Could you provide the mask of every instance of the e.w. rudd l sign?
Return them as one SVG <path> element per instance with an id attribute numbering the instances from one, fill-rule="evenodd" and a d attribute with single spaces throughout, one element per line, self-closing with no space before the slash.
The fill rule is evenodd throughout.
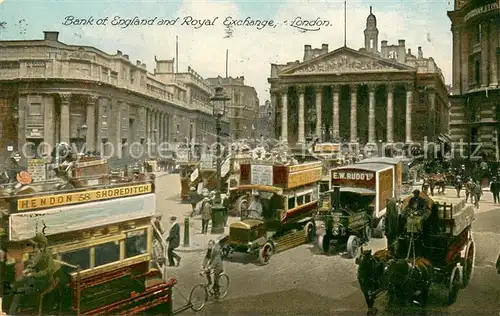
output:
<path id="1" fill-rule="evenodd" d="M 371 172 L 342 172 L 344 171 L 337 172 L 333 171 L 335 172 L 332 172 L 332 179 L 335 180 L 347 180 L 368 181 L 366 182 L 371 181 L 375 176 L 375 174 Z"/>

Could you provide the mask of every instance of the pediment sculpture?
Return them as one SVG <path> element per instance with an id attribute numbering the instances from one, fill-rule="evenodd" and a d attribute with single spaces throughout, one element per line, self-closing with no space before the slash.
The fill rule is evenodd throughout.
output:
<path id="1" fill-rule="evenodd" d="M 376 60 L 372 60 L 368 59 L 360 60 L 354 58 L 354 57 L 343 55 L 334 58 L 313 64 L 307 66 L 303 68 L 297 70 L 292 73 L 307 73 L 330 72 L 358 72 L 378 70 L 395 70 L 396 68 L 386 65 Z"/>

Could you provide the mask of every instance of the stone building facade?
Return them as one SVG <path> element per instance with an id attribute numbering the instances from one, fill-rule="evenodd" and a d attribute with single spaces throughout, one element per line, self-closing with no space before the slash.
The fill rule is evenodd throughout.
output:
<path id="1" fill-rule="evenodd" d="M 471 149 L 481 145 L 477 154 L 484 154 L 498 157 L 498 147 L 500 123 L 500 89 L 499 85 L 500 49 L 500 3 L 496 1 L 455 0 L 454 10 L 447 13 L 452 22 L 453 48 L 452 89 L 450 99 L 451 104 L 450 127 L 452 139 L 456 141 L 462 140 L 467 143 L 471 142 Z"/>
<path id="2" fill-rule="evenodd" d="M 254 138 L 260 134 L 257 130 L 258 121 L 259 101 L 257 93 L 254 87 L 245 85 L 244 80 L 246 79 L 242 76 L 235 78 L 229 77 L 225 78 L 219 77 L 215 78 L 207 78 L 207 82 L 213 86 L 222 86 L 226 94 L 231 98 L 227 103 L 227 111 L 229 117 L 230 129 L 229 135 L 234 139 L 245 138 Z"/>
<path id="3" fill-rule="evenodd" d="M 259 106 L 259 119 L 257 127 L 258 135 L 263 137 L 266 139 L 270 139 L 275 137 L 274 132 L 274 111 L 270 101 L 266 100 L 264 104 Z"/>
<path id="4" fill-rule="evenodd" d="M 7 148 L 21 151 L 28 141 L 35 144 L 48 143 L 49 147 L 61 142 L 76 143 L 86 141 L 86 150 L 101 152 L 110 155 L 124 157 L 135 151 L 146 150 L 147 143 L 174 142 L 186 137 L 194 137 L 214 128 L 215 123 L 207 97 L 212 93 L 212 89 L 206 85 L 197 86 L 198 76 L 191 72 L 185 73 L 185 81 L 171 80 L 163 75 L 167 62 L 157 61 L 156 74 L 148 73 L 145 64 L 138 60 L 134 64 L 127 55 L 118 50 L 113 56 L 93 47 L 69 45 L 58 41 L 59 32 L 46 32 L 43 40 L 0 41 L 0 91 L 1 133 L 0 142 L 2 154 L 5 158 Z M 199 102 L 193 100 L 192 95 L 199 90 L 203 91 L 204 98 Z M 157 146 L 150 145 L 154 154 Z M 83 126 L 88 126 L 85 134 Z M 47 151 L 48 147 L 40 150 Z"/>
<path id="5" fill-rule="evenodd" d="M 271 64 L 270 84 L 272 106 L 275 110 L 275 135 L 292 145 L 304 143 L 307 136 L 319 137 L 325 140 L 342 140 L 348 142 L 403 142 L 422 141 L 426 136 L 429 141 L 434 140 L 442 133 L 446 133 L 448 124 L 448 99 L 443 75 L 431 56 L 424 59 L 422 50 L 419 46 L 416 57 L 405 45 L 405 40 L 399 40 L 397 45 L 389 45 L 387 41 L 383 40 L 379 49 L 377 19 L 370 9 L 364 32 L 365 46 L 358 51 L 345 46 L 329 52 L 328 44 L 323 44 L 319 49 L 314 49 L 309 45 L 305 45 L 303 60 L 281 64 Z"/>

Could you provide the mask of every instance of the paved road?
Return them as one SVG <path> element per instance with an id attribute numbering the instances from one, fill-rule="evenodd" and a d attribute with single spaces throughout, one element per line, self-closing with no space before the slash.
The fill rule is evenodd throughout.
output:
<path id="1" fill-rule="evenodd" d="M 364 314 L 367 310 L 356 280 L 356 266 L 353 261 L 339 256 L 325 256 L 317 253 L 313 245 L 304 245 L 273 256 L 269 265 L 262 267 L 240 256 L 235 257 L 235 262 L 226 262 L 225 269 L 231 280 L 230 292 L 223 301 L 210 304 L 197 314 L 211 315 L 311 315 Z M 485 193 L 484 199 L 478 212 L 474 226 L 474 238 L 477 244 L 475 270 L 471 282 L 468 287 L 460 292 L 457 302 L 451 307 L 444 306 L 445 293 L 436 288 L 432 290 L 430 303 L 431 315 L 498 315 L 500 311 L 500 278 L 493 267 L 500 248 L 500 206 L 495 206 L 491 201 L 491 193 Z M 179 283 L 174 292 L 174 301 L 177 308 L 185 303 L 183 296 L 187 296 L 191 287 L 203 280 L 198 275 L 204 253 L 190 253 L 184 255 L 181 267 L 170 270 L 170 276 L 177 278 Z M 176 175 L 159 178 L 158 192 L 166 197 L 159 202 L 159 209 L 163 211 L 185 209 L 188 214 L 189 207 L 178 203 L 179 180 Z M 374 239 L 369 246 L 375 249 L 383 248 L 386 241 Z M 384 310 L 385 299 L 382 295 L 376 305 L 380 312 Z M 446 194 L 453 194 L 451 190 Z"/>

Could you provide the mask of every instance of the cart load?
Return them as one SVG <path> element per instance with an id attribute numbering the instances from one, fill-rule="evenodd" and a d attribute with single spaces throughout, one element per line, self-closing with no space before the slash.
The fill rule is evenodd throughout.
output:
<path id="1" fill-rule="evenodd" d="M 475 246 L 472 236 L 471 226 L 474 220 L 474 206 L 458 198 L 430 197 L 425 193 L 421 192 L 402 201 L 398 221 L 399 230 L 394 251 L 385 250 L 389 255 L 387 259 L 381 260 L 369 252 L 363 253 L 357 261 L 359 282 L 369 308 L 373 308 L 373 302 L 378 295 L 384 292 L 388 292 L 388 304 L 411 304 L 416 303 L 424 308 L 428 298 L 430 285 L 435 284 L 443 286 L 447 289 L 447 304 L 453 304 L 456 300 L 459 290 L 468 284 L 472 275 L 475 253 Z M 384 267 L 379 270 L 372 270 L 374 266 Z M 369 276 L 369 283 L 364 276 Z M 418 277 L 409 279 L 410 275 Z M 388 240 L 391 244 L 395 240 Z M 376 261 L 376 265 L 370 264 Z"/>

